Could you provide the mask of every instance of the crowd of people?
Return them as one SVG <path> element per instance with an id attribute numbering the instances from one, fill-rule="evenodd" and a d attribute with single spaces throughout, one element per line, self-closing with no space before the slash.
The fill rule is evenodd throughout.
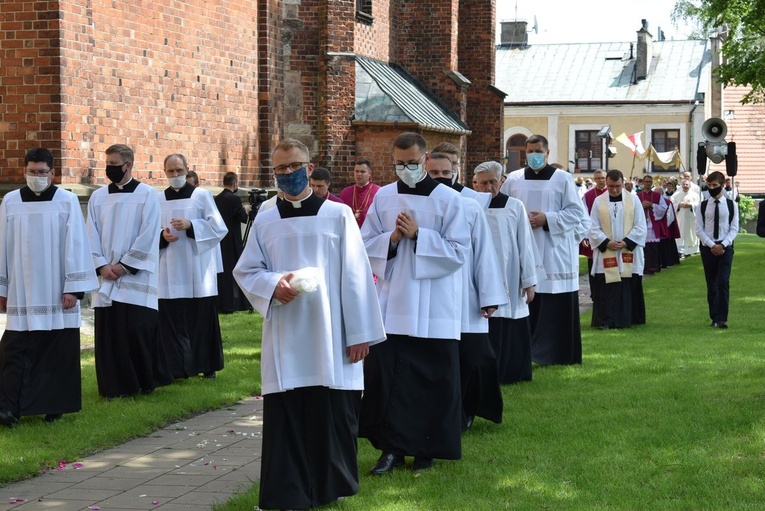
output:
<path id="1" fill-rule="evenodd" d="M 397 181 L 382 187 L 372 182 L 372 165 L 367 159 L 354 162 L 354 183 L 333 196 L 330 171 L 313 166 L 308 148 L 298 140 L 281 140 L 270 157 L 279 193 L 255 211 L 237 197 L 237 174 L 227 173 L 218 197 L 196 186 L 185 156 L 171 153 L 163 163 L 169 186 L 160 193 L 132 177 L 134 154 L 128 146 L 116 145 L 106 149 L 106 174 L 111 183 L 91 195 L 86 221 L 73 194 L 53 185 L 53 156 L 43 148 L 30 151 L 25 159 L 27 186 L 6 195 L 0 208 L 0 307 L 8 313 L 8 327 L 0 345 L 0 424 L 15 426 L 20 415 L 44 414 L 47 422 L 79 409 L 79 300 L 91 291 L 95 317 L 95 349 L 99 394 L 108 399 L 152 391 L 177 379 L 200 375 L 212 379 L 224 366 L 218 314 L 253 308 L 263 316 L 261 370 L 264 418 L 259 508 L 264 509 L 309 509 L 358 493 L 357 438 L 366 438 L 381 454 L 369 472 L 378 477 L 408 464 L 413 471 L 432 469 L 435 460 L 461 459 L 461 437 L 477 417 L 500 424 L 503 418 L 502 385 L 532 380 L 532 365 L 569 365 L 583 362 L 579 305 L 579 254 L 587 256 L 593 305 L 592 326 L 604 330 L 646 323 L 642 277 L 700 251 L 708 287 L 710 325 L 727 329 L 730 271 L 739 219 L 736 202 L 723 196 L 725 177 L 717 171 L 707 176 L 705 193 L 686 176 L 671 196 L 646 174 L 637 184 L 617 170 L 595 172 L 589 191 L 565 170 L 549 163 L 549 141 L 535 134 L 526 143 L 527 167 L 505 174 L 500 162 L 483 162 L 473 170 L 473 190 L 460 184 L 460 150 L 446 141 L 430 149 L 417 133 L 402 133 L 391 146 Z M 241 225 L 248 222 L 248 236 L 242 247 Z M 43 231 L 47 236 L 31 237 L 25 233 Z"/>

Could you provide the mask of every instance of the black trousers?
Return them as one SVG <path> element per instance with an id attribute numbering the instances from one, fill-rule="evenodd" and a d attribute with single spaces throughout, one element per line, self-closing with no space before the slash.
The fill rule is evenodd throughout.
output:
<path id="1" fill-rule="evenodd" d="M 729 302 L 729 282 L 734 252 L 733 245 L 726 248 L 724 254 L 720 256 L 714 256 L 708 246 L 700 245 L 700 252 L 706 280 L 707 290 L 707 298 L 709 309 L 709 315 L 711 320 L 716 323 L 727 322 L 728 318 Z"/>

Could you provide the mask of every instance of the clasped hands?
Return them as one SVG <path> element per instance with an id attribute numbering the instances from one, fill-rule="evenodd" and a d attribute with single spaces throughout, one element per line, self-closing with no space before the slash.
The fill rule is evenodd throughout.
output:
<path id="1" fill-rule="evenodd" d="M 127 273 L 125 269 L 121 264 L 117 263 L 118 264 L 106 264 L 100 268 L 99 273 L 105 280 L 116 281 Z"/>
<path id="2" fill-rule="evenodd" d="M 532 229 L 540 227 L 544 227 L 547 223 L 546 216 L 545 212 L 532 210 L 528 214 L 528 218 Z"/>
<path id="3" fill-rule="evenodd" d="M 412 239 L 414 239 L 418 232 L 418 226 L 413 217 L 407 211 L 402 211 L 398 216 L 396 220 L 396 227 L 391 235 L 390 241 L 395 244 L 399 243 L 402 238 L 406 237 Z"/>
<path id="4" fill-rule="evenodd" d="M 623 241 L 617 241 L 613 240 L 608 242 L 607 247 L 608 249 L 613 250 L 621 250 L 626 248 L 627 244 Z"/>
<path id="5" fill-rule="evenodd" d="M 62 309 L 67 310 L 73 308 L 77 302 L 77 297 L 71 294 L 66 293 L 62 295 Z M 7 297 L 0 297 L 0 312 L 6 312 L 7 308 Z"/>

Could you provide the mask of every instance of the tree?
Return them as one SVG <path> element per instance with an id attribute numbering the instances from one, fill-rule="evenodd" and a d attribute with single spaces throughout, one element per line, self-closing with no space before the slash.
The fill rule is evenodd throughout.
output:
<path id="1" fill-rule="evenodd" d="M 672 15 L 673 22 L 681 20 L 699 23 L 705 33 L 716 32 L 719 28 L 722 38 L 721 51 L 723 55 L 722 63 L 714 72 L 724 86 L 736 85 L 753 87 L 751 91 L 743 98 L 742 103 L 765 103 L 765 0 L 677 0 Z"/>

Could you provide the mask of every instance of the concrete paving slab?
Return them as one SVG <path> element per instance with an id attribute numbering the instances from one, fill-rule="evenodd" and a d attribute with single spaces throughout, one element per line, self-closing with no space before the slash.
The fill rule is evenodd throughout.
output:
<path id="1" fill-rule="evenodd" d="M 96 476 L 71 486 L 72 488 L 83 489 L 99 489 L 121 491 L 128 491 L 144 483 L 141 479 L 131 478 L 124 478 L 106 477 Z"/>
<path id="2" fill-rule="evenodd" d="M 215 504 L 220 504 L 225 502 L 228 498 L 216 493 L 195 491 L 192 491 L 174 500 L 172 504 L 181 504 L 204 505 L 210 508 Z"/>
<path id="3" fill-rule="evenodd" d="M 123 492 L 122 490 L 85 488 L 81 488 L 71 487 L 51 494 L 45 497 L 45 500 L 76 500 L 99 501 L 110 498 Z"/>

